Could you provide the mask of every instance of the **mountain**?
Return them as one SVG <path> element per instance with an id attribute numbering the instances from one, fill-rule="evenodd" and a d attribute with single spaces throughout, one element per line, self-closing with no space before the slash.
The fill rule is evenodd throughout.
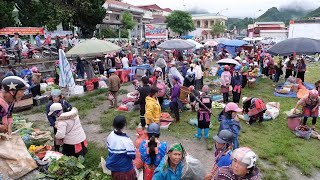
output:
<path id="1" fill-rule="evenodd" d="M 320 7 L 316 9 L 315 10 L 308 13 L 305 17 L 320 17 Z"/>
<path id="2" fill-rule="evenodd" d="M 238 29 L 247 29 L 248 24 L 252 24 L 253 20 L 252 18 L 246 18 L 242 19 L 238 18 L 228 18 L 227 23 L 226 21 L 227 27 L 230 30 L 234 29 L 235 26 Z"/>
<path id="3" fill-rule="evenodd" d="M 256 21 L 261 22 L 279 21 L 287 23 L 292 19 L 299 19 L 305 16 L 308 12 L 307 10 L 301 9 L 281 9 L 279 10 L 275 7 L 273 7 L 269 9 L 263 14 L 259 17 L 258 17 Z"/>

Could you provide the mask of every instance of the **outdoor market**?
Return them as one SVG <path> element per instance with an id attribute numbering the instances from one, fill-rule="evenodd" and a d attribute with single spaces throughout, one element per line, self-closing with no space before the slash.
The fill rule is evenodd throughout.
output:
<path id="1" fill-rule="evenodd" d="M 165 24 L 152 25 L 147 23 L 144 28 L 144 38 L 135 38 L 130 32 L 128 38 L 119 38 L 97 37 L 96 31 L 90 38 L 79 38 L 80 31 L 60 31 L 50 32 L 44 28 L 24 27 L 0 28 L 0 33 L 5 39 L 0 45 L 1 79 L 0 108 L 0 179 L 67 179 L 162 180 L 228 180 L 293 179 L 320 179 L 319 160 L 316 154 L 320 145 L 319 125 L 317 123 L 320 107 L 320 42 L 319 38 L 297 37 L 271 41 L 264 37 L 254 36 L 257 32 L 248 30 L 248 37 L 238 38 L 221 33 L 208 38 L 202 30 L 201 37 L 183 33 L 173 36 Z M 107 0 L 115 4 L 135 7 L 123 2 Z"/>

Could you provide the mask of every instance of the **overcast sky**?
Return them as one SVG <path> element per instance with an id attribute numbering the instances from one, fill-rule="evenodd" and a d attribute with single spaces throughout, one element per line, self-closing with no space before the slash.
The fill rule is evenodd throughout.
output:
<path id="1" fill-rule="evenodd" d="M 315 9 L 320 6 L 320 0 L 123 0 L 123 2 L 129 3 L 135 5 L 139 5 L 156 4 L 163 8 L 170 7 L 168 8 L 175 9 L 185 10 L 192 9 L 203 9 L 213 13 L 221 12 L 220 13 L 229 17 L 251 17 L 255 14 L 256 17 L 261 15 L 267 10 L 272 7 L 285 7 L 289 6 L 295 8 Z M 229 10 L 223 10 L 227 8 Z M 257 11 L 262 10 L 259 12 Z"/>

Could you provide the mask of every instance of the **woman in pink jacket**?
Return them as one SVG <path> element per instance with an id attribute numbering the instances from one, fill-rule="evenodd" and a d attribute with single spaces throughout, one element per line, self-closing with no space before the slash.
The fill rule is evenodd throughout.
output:
<path id="1" fill-rule="evenodd" d="M 85 133 L 83 129 L 79 118 L 78 111 L 77 109 L 73 107 L 70 112 L 63 112 L 62 107 L 60 103 L 53 103 L 50 107 L 50 112 L 47 114 L 50 116 L 55 116 L 57 121 L 55 125 L 57 129 L 57 134 L 56 132 L 55 138 L 61 143 L 63 147 L 62 152 L 64 155 L 71 156 L 79 157 L 80 156 L 84 156 L 87 152 L 87 142 Z"/>
<path id="2" fill-rule="evenodd" d="M 227 65 L 224 66 L 224 71 L 221 75 L 220 81 L 221 83 L 221 93 L 223 93 L 223 101 L 224 103 L 228 103 L 229 93 L 229 87 L 231 84 L 231 79 L 232 77 L 230 72 L 229 71 L 229 66 Z"/>

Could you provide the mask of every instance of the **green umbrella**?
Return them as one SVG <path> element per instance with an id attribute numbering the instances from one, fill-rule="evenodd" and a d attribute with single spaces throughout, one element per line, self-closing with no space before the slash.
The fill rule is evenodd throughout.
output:
<path id="1" fill-rule="evenodd" d="M 72 48 L 66 53 L 67 57 L 86 56 L 94 56 L 101 55 L 113 52 L 118 51 L 122 48 L 110 42 L 102 40 L 98 40 L 96 39 L 94 40 L 92 39 L 76 45 Z"/>

